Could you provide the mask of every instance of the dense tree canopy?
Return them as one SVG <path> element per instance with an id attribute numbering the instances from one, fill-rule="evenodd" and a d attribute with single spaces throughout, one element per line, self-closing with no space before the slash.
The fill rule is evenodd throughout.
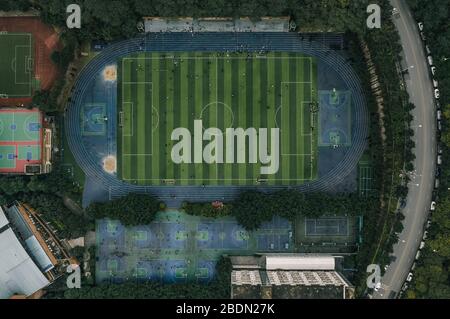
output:
<path id="1" fill-rule="evenodd" d="M 283 0 L 206 0 L 202 1 L 192 0 L 156 0 L 152 1 L 140 0 L 75 0 L 35 0 L 32 5 L 41 10 L 44 21 L 57 26 L 64 27 L 66 17 L 65 8 L 69 3 L 78 3 L 82 9 L 82 29 L 73 31 L 82 39 L 103 39 L 108 40 L 135 35 L 137 31 L 136 24 L 144 16 L 161 16 L 165 17 L 184 16 L 198 17 L 203 16 L 249 16 L 256 19 L 262 16 L 292 16 L 301 28 L 321 30 L 351 31 L 359 33 L 365 32 L 366 10 L 369 0 L 352 1 L 348 0 L 323 0 L 319 2 L 315 0 L 301 0 L 297 1 Z"/>
<path id="2" fill-rule="evenodd" d="M 268 194 L 255 191 L 244 192 L 235 200 L 230 203 L 226 203 L 223 208 L 219 209 L 213 207 L 212 203 L 185 203 L 184 208 L 187 213 L 193 215 L 200 215 L 208 217 L 220 217 L 228 214 L 236 218 L 239 223 L 248 230 L 254 230 L 259 228 L 263 222 L 272 220 L 273 216 L 280 216 L 294 221 L 297 216 L 318 217 L 325 215 L 352 216 L 364 215 L 377 202 L 372 198 L 361 198 L 354 194 L 343 194 L 311 193 L 307 194 L 292 190 L 284 190 Z"/>
<path id="3" fill-rule="evenodd" d="M 92 203 L 87 209 L 88 215 L 93 219 L 97 219 L 108 218 L 116 220 L 120 220 L 122 224 L 126 226 L 143 225 L 150 224 L 154 219 L 157 212 L 165 208 L 164 204 L 152 196 L 143 194 L 130 194 L 122 198 L 104 203 Z"/>
<path id="4" fill-rule="evenodd" d="M 435 77 L 438 81 L 441 95 L 440 102 L 444 119 L 442 136 L 443 164 L 441 168 L 440 188 L 436 195 L 438 203 L 437 208 L 432 217 L 432 224 L 429 230 L 429 237 L 427 244 L 414 274 L 413 286 L 405 296 L 409 298 L 435 298 L 450 299 L 450 195 L 448 190 L 450 186 L 450 163 L 448 154 L 450 154 L 450 128 L 449 124 L 450 118 L 450 60 L 446 60 L 450 57 L 450 0 L 429 0 L 425 1 L 413 0 L 408 0 L 417 21 L 423 22 L 425 34 L 427 38 L 427 44 L 431 50 L 437 70 Z"/>

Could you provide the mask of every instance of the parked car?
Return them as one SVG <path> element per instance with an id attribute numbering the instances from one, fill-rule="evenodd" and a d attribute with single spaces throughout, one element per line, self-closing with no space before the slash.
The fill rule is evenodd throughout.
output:
<path id="1" fill-rule="evenodd" d="M 417 251 L 415 258 L 416 261 L 420 259 L 421 253 L 420 249 L 419 251 Z"/>
<path id="2" fill-rule="evenodd" d="M 431 206 L 430 209 L 431 211 L 435 211 L 436 209 L 436 202 L 432 201 L 434 202 L 431 202 Z"/>
<path id="3" fill-rule="evenodd" d="M 407 277 L 406 281 L 409 282 L 411 282 L 413 277 L 413 274 L 410 272 Z"/>
<path id="4" fill-rule="evenodd" d="M 430 221 L 432 220 L 428 220 L 426 226 L 427 230 L 430 226 L 431 227 L 432 222 Z"/>
<path id="5" fill-rule="evenodd" d="M 440 154 L 437 158 L 437 163 L 438 165 L 442 165 L 442 157 Z"/>
<path id="6" fill-rule="evenodd" d="M 437 67 L 433 66 L 431 68 L 432 75 L 435 76 L 436 72 L 436 68 Z"/>
<path id="7" fill-rule="evenodd" d="M 418 263 L 414 262 L 411 268 L 411 271 L 414 271 L 416 268 L 417 264 Z"/>
<path id="8" fill-rule="evenodd" d="M 436 170 L 436 174 L 435 172 L 436 177 L 440 177 L 441 173 L 441 170 L 439 166 Z M 438 182 L 438 179 L 437 180 Z"/>
<path id="9" fill-rule="evenodd" d="M 433 82 L 434 88 L 438 88 L 438 81 L 434 79 L 433 78 Z"/>
<path id="10" fill-rule="evenodd" d="M 429 65 L 432 66 L 434 65 L 434 62 L 432 56 L 429 56 L 427 57 Z"/>
<path id="11" fill-rule="evenodd" d="M 425 246 L 426 245 L 425 241 L 422 241 L 420 244 L 419 249 L 422 250 Z"/>
<path id="12" fill-rule="evenodd" d="M 441 108 L 440 102 L 436 100 L 435 103 L 436 101 L 435 105 L 436 103 L 436 107 L 439 111 Z"/>
<path id="13" fill-rule="evenodd" d="M 418 26 L 420 31 L 423 31 L 424 27 L 424 26 L 423 22 L 418 22 Z"/>
<path id="14" fill-rule="evenodd" d="M 426 52 L 429 56 L 431 53 L 431 51 L 428 45 L 425 46 Z"/>
<path id="15" fill-rule="evenodd" d="M 402 287 L 401 291 L 404 292 L 409 288 L 407 287 L 409 287 L 407 283 L 405 283 Z"/>
<path id="16" fill-rule="evenodd" d="M 407 203 L 405 200 L 401 200 L 400 203 L 400 209 L 404 209 L 406 207 Z"/>
<path id="17" fill-rule="evenodd" d="M 442 119 L 442 114 L 441 110 L 438 110 L 437 113 L 437 120 L 441 121 L 440 120 Z"/>
<path id="18" fill-rule="evenodd" d="M 438 154 L 441 155 L 443 154 L 443 150 L 441 146 L 439 144 L 438 147 Z"/>
<path id="19" fill-rule="evenodd" d="M 422 239 L 423 239 L 424 242 L 428 237 L 428 231 L 425 231 Z"/>
<path id="20" fill-rule="evenodd" d="M 438 121 L 438 123 L 437 127 L 439 131 L 442 131 L 442 126 L 441 121 Z"/>
<path id="21" fill-rule="evenodd" d="M 440 93 L 439 89 L 435 89 L 434 91 L 434 95 L 436 99 L 439 99 L 440 97 Z"/>
<path id="22" fill-rule="evenodd" d="M 381 282 L 380 282 L 376 283 L 376 284 L 374 288 L 374 289 L 377 293 L 381 287 Z"/>
<path id="23" fill-rule="evenodd" d="M 426 37 L 424 33 L 425 32 L 420 32 L 420 36 L 422 40 L 422 41 L 426 41 Z"/>

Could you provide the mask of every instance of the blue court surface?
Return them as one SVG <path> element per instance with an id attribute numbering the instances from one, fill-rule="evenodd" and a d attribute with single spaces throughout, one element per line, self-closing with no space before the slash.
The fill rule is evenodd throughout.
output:
<path id="1" fill-rule="evenodd" d="M 248 233 L 232 218 L 213 219 L 187 215 L 178 211 L 171 211 L 158 214 L 155 221 L 149 225 L 144 225 L 126 228 L 116 221 L 106 220 L 97 220 L 96 234 L 98 263 L 96 270 L 96 279 L 98 283 L 122 280 L 154 281 L 166 283 L 193 282 L 208 283 L 214 278 L 216 261 L 224 254 L 245 255 L 251 255 L 257 252 L 294 252 L 294 241 L 292 237 L 292 226 L 289 221 L 279 218 L 265 224 L 260 230 Z"/>

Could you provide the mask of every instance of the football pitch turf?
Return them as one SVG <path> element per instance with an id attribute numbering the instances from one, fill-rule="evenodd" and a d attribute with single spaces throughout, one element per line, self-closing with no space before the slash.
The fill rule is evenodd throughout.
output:
<path id="1" fill-rule="evenodd" d="M 33 63 L 33 42 L 32 35 L 27 33 L 10 33 L 0 32 L 0 74 L 2 74 L 0 81 L 0 98 L 30 97 L 32 93 Z"/>
<path id="2" fill-rule="evenodd" d="M 123 58 L 118 64 L 118 110 L 119 116 L 118 135 L 118 177 L 130 183 L 142 185 L 254 185 L 263 183 L 269 185 L 296 185 L 317 179 L 318 116 L 317 63 L 315 58 L 295 53 L 271 53 L 264 55 L 237 53 L 228 54 L 189 52 L 185 53 L 140 53 Z M 218 128 L 224 133 L 223 144 L 227 138 L 225 132 L 227 128 L 257 129 L 268 128 L 268 150 L 272 143 L 271 129 L 280 128 L 279 171 L 273 175 L 261 174 L 260 167 L 269 165 L 249 159 L 248 142 L 244 150 L 235 142 L 234 154 L 245 152 L 245 163 L 194 163 L 174 164 L 171 155 L 173 146 L 180 142 L 170 140 L 173 130 L 180 127 L 188 129 L 194 141 L 194 120 L 202 120 L 203 129 Z M 202 150 L 210 142 L 203 141 Z M 193 146 L 192 158 L 196 157 Z"/>

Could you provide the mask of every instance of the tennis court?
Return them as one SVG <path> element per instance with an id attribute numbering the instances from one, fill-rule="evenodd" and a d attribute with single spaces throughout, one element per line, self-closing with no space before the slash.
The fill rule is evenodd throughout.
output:
<path id="1" fill-rule="evenodd" d="M 0 173 L 23 173 L 25 164 L 40 164 L 42 156 L 42 143 L 41 145 L 43 119 L 41 113 L 36 109 L 32 110 L 22 109 L 2 109 L 0 112 Z"/>
<path id="2" fill-rule="evenodd" d="M 348 226 L 349 226 L 347 217 L 343 218 L 330 218 L 308 219 L 305 220 L 305 232 L 306 236 L 348 236 L 349 232 Z"/>
<path id="3" fill-rule="evenodd" d="M 31 33 L 11 33 L 4 31 L 0 33 L 0 72 L 2 76 L 0 80 L 0 98 L 30 97 L 32 93 L 33 65 L 33 39 Z"/>
<path id="4" fill-rule="evenodd" d="M 295 224 L 295 244 L 300 252 L 309 253 L 329 253 L 333 252 L 340 253 L 354 253 L 358 248 L 358 239 L 361 233 L 361 217 L 349 216 L 338 216 L 331 215 L 318 218 L 307 218 L 303 216 L 298 217 Z"/>
<path id="5" fill-rule="evenodd" d="M 373 167 L 370 162 L 370 157 L 365 154 L 358 164 L 358 189 L 360 196 L 368 197 L 371 193 L 373 191 L 373 187 L 374 177 Z"/>

